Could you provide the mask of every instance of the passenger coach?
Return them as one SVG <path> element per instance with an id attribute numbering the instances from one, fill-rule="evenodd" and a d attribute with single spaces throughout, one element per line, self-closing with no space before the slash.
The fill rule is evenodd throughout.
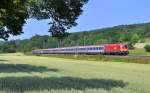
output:
<path id="1" fill-rule="evenodd" d="M 41 49 L 33 50 L 32 53 L 35 54 L 98 54 L 113 55 L 127 55 L 129 53 L 128 50 L 128 44 L 124 43 L 121 43 L 117 44 L 106 44 L 100 45 L 84 46 L 79 46 L 71 47 L 57 48 Z"/>

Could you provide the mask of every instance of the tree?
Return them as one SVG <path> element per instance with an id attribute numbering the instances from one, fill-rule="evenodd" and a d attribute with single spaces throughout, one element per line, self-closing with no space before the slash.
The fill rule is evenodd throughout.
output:
<path id="1" fill-rule="evenodd" d="M 32 50 L 32 46 L 30 42 L 30 40 L 26 39 L 22 40 L 21 40 L 18 45 L 17 48 L 19 52 L 27 52 Z"/>
<path id="2" fill-rule="evenodd" d="M 140 39 L 139 35 L 135 34 L 132 35 L 134 36 L 132 36 L 130 41 L 129 42 L 129 48 L 133 49 L 135 44 L 140 40 Z"/>
<path id="3" fill-rule="evenodd" d="M 79 15 L 81 15 L 83 5 L 87 3 L 89 1 L 87 0 L 0 0 L 0 38 L 2 38 L 6 40 L 10 35 L 18 35 L 22 33 L 23 33 L 22 30 L 23 25 L 25 24 L 27 19 L 32 18 L 40 20 L 45 19 L 50 19 L 49 25 L 50 25 L 49 33 L 50 31 L 54 37 L 59 37 L 66 34 L 66 30 L 71 28 L 72 27 L 77 25 L 76 21 Z M 54 29 L 59 29 L 55 31 Z"/>
<path id="4" fill-rule="evenodd" d="M 58 47 L 57 41 L 56 38 L 50 37 L 48 37 L 48 47 L 50 48 L 54 48 Z"/>
<path id="5" fill-rule="evenodd" d="M 46 48 L 46 45 L 48 41 L 48 37 L 50 36 L 46 35 L 42 36 L 38 35 L 36 35 L 32 37 L 29 42 L 32 48 L 31 50 L 35 49 L 39 49 Z"/>
<path id="6" fill-rule="evenodd" d="M 16 52 L 16 45 L 15 41 L 10 41 L 5 43 L 4 43 L 2 47 L 2 52 L 7 53 L 12 53 Z"/>
<path id="7" fill-rule="evenodd" d="M 25 6 L 25 4 L 27 0 L 0 0 L 0 38 L 7 40 L 6 39 L 11 35 L 9 34 L 14 35 L 18 35 L 22 33 L 23 33 L 22 30 L 22 26 L 24 25 L 25 21 L 29 16 L 29 15 Z"/>
<path id="8" fill-rule="evenodd" d="M 144 48 L 147 52 L 150 52 L 150 45 L 145 45 Z"/>

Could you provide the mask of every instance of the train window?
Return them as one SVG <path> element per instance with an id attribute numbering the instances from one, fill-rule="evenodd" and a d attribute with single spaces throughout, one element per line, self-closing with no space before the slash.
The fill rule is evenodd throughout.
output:
<path id="1" fill-rule="evenodd" d="M 99 47 L 99 50 L 103 50 L 104 47 Z"/>
<path id="2" fill-rule="evenodd" d="M 126 45 L 124 45 L 123 48 L 127 49 L 129 47 Z"/>

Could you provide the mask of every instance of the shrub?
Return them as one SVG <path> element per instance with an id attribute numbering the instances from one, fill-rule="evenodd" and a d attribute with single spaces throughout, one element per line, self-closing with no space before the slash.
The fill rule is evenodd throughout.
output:
<path id="1" fill-rule="evenodd" d="M 150 45 L 145 45 L 145 47 L 144 47 L 147 52 L 150 52 Z"/>
<path id="2" fill-rule="evenodd" d="M 128 44 L 129 49 L 133 50 L 134 48 L 134 44 L 130 42 Z"/>
<path id="3" fill-rule="evenodd" d="M 141 39 L 140 42 L 141 43 L 145 43 L 145 39 Z"/>

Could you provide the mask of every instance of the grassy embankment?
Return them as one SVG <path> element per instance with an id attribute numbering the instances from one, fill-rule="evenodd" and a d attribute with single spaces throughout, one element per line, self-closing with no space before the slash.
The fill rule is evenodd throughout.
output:
<path id="1" fill-rule="evenodd" d="M 150 65 L 148 64 L 123 63 L 105 62 L 98 62 L 79 60 L 67 59 L 51 57 L 27 56 L 20 54 L 1 54 L 0 57 L 0 93 L 22 93 L 20 92 L 27 93 L 150 93 Z"/>
<path id="2" fill-rule="evenodd" d="M 129 55 L 142 56 L 150 56 L 150 52 L 146 52 L 143 48 L 137 48 L 133 50 L 130 50 L 130 54 Z"/>
<path id="3" fill-rule="evenodd" d="M 94 61 L 101 62 L 99 61 L 110 62 L 118 62 L 133 63 L 148 64 L 150 63 L 150 59 L 140 58 L 135 58 L 122 56 L 117 57 L 119 56 L 112 56 L 98 55 L 70 55 L 56 54 L 48 54 L 44 55 L 36 55 L 39 56 L 52 57 L 61 58 L 70 59 L 81 60 Z"/>

